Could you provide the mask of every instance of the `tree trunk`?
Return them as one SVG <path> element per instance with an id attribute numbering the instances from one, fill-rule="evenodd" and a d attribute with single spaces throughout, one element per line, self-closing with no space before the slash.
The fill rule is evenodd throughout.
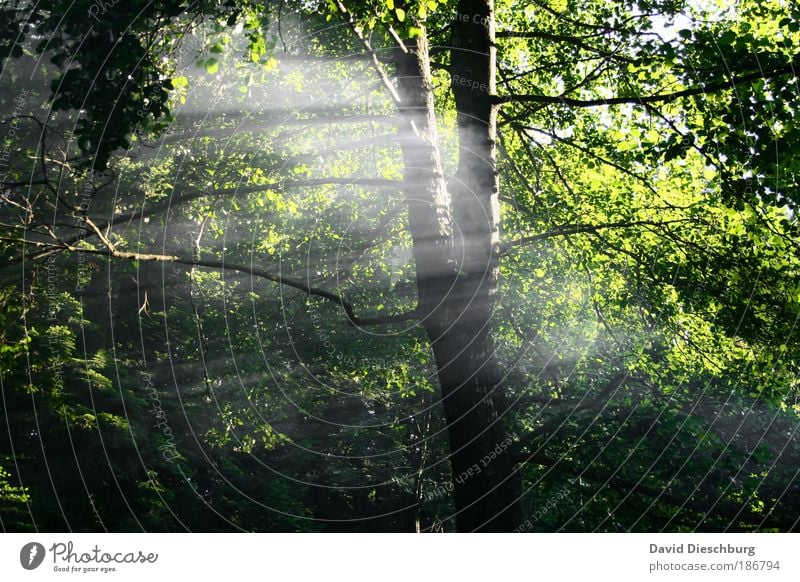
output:
<path id="1" fill-rule="evenodd" d="M 494 37 L 492 1 L 461 1 L 458 14 L 469 15 L 455 20 L 452 59 L 453 88 L 457 104 L 460 147 L 458 172 L 447 188 L 444 180 L 436 139 L 436 127 L 426 37 L 408 43 L 409 53 L 396 52 L 401 111 L 404 121 L 402 146 L 406 171 L 406 193 L 416 266 L 420 311 L 434 351 L 449 436 L 457 523 L 459 531 L 512 531 L 521 521 L 518 501 L 521 483 L 510 454 L 506 454 L 511 441 L 500 420 L 502 397 L 490 320 L 498 283 L 498 186 L 495 162 L 495 109 L 488 96 L 494 92 Z M 459 79 L 470 79 L 469 87 L 460 84 Z M 457 47 L 472 47 L 467 51 L 459 51 Z"/>

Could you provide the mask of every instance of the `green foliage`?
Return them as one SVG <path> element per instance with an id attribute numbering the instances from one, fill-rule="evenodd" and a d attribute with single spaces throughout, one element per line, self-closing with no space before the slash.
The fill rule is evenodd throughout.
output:
<path id="1" fill-rule="evenodd" d="M 0 31 L 0 48 L 15 58 L 48 55 L 30 81 L 34 99 L 52 100 L 53 137 L 74 123 L 74 135 L 63 134 L 72 166 L 47 172 L 64 199 L 58 203 L 46 183 L 30 183 L 29 208 L 4 202 L 0 256 L 9 261 L 0 286 L 0 373 L 8 431 L 0 431 L 0 524 L 8 530 L 387 530 L 452 529 L 447 439 L 429 341 L 415 322 L 361 328 L 349 324 L 340 303 L 276 283 L 275 273 L 343 297 L 360 317 L 403 313 L 416 307 L 414 256 L 405 208 L 395 112 L 368 59 L 350 58 L 365 50 L 348 22 L 368 39 L 389 74 L 396 37 L 429 36 L 441 152 L 448 177 L 456 170 L 458 138 L 447 49 L 456 2 L 378 0 L 354 3 L 286 1 L 284 13 L 258 2 L 114 3 L 112 17 L 86 23 L 94 2 L 52 2 L 45 8 L 1 7 L 2 18 L 22 25 L 26 41 Z M 607 2 L 572 0 L 528 3 L 497 1 L 499 115 L 498 160 L 501 188 L 501 281 L 493 323 L 509 413 L 503 419 L 526 457 L 524 509 L 535 531 L 788 529 L 797 517 L 798 319 L 800 309 L 797 207 L 797 90 L 783 70 L 796 65 L 798 9 L 778 1 L 712 6 L 671 1 Z M 33 225 L 34 242 L 51 242 L 45 226 L 56 211 L 59 235 L 71 236 L 86 225 L 62 207 L 76 204 L 91 190 L 90 217 L 124 216 L 106 235 L 117 251 L 181 255 L 183 262 L 107 257 L 99 237 L 83 234 L 69 251 L 12 263 L 27 247 L 15 225 Z M 26 182 L 40 144 L 36 126 L 20 132 L 18 161 L 4 179 Z M 247 273 L 249 266 L 273 274 L 271 279 Z M 12 68 L 12 80 L 22 84 L 25 70 Z M 57 33 L 41 41 L 32 30 Z"/>

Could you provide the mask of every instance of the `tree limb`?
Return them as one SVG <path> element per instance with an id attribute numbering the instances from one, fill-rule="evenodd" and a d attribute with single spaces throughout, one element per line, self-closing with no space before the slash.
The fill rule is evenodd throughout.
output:
<path id="1" fill-rule="evenodd" d="M 358 317 L 351 303 L 345 300 L 342 296 L 321 288 L 310 286 L 301 279 L 297 279 L 255 267 L 246 265 L 227 263 L 223 261 L 199 259 L 199 257 L 189 258 L 179 256 L 121 251 L 111 242 L 97 225 L 90 219 L 86 217 L 85 222 L 105 246 L 105 250 L 86 249 L 77 247 L 70 247 L 66 249 L 75 252 L 84 252 L 118 258 L 140 261 L 166 262 L 194 267 L 202 267 L 240 272 L 268 280 L 278 284 L 293 288 L 310 295 L 319 297 L 338 304 L 344 311 L 351 325 L 362 326 L 396 323 L 420 318 L 416 310 L 386 316 L 364 317 Z"/>
<path id="2" fill-rule="evenodd" d="M 762 79 L 767 79 L 788 74 L 794 74 L 800 62 L 795 62 L 771 71 L 761 71 L 735 77 L 725 81 L 710 83 L 672 93 L 630 97 L 621 97 L 603 98 L 582 100 L 563 96 L 530 95 L 516 94 L 501 96 L 493 96 L 494 102 L 499 104 L 512 103 L 525 103 L 558 104 L 575 107 L 588 107 L 626 104 L 643 105 L 656 103 L 663 104 L 675 101 L 681 98 L 719 91 L 735 87 L 740 84 Z"/>
<path id="3" fill-rule="evenodd" d="M 509 242 L 503 245 L 500 252 L 501 256 L 505 255 L 514 247 L 523 245 L 555 237 L 568 236 L 581 233 L 596 233 L 602 230 L 631 228 L 642 226 L 648 226 L 659 227 L 671 224 L 691 221 L 691 218 L 662 221 L 643 220 L 627 221 L 621 221 L 596 225 L 588 224 L 565 225 L 557 227 L 545 232 L 520 238 Z"/>
<path id="4" fill-rule="evenodd" d="M 609 58 L 626 62 L 632 62 L 633 59 L 617 54 L 615 51 L 608 51 L 590 45 L 584 42 L 580 38 L 572 36 L 552 33 L 539 30 L 533 30 L 529 31 L 498 31 L 496 34 L 497 38 L 521 38 L 525 39 L 532 38 L 540 39 L 555 42 L 567 43 L 587 51 L 596 53 L 598 57 Z"/>
<path id="5" fill-rule="evenodd" d="M 179 195 L 154 204 L 147 208 L 142 208 L 116 217 L 97 226 L 103 230 L 107 230 L 111 226 L 151 217 L 188 202 L 210 196 L 219 197 L 227 195 L 249 194 L 274 189 L 294 187 L 312 187 L 324 185 L 354 185 L 374 187 L 400 188 L 402 182 L 393 180 L 362 178 L 318 178 L 320 179 L 289 180 L 278 183 L 273 183 L 215 190 L 200 190 Z M 24 260 L 29 261 L 41 260 L 61 251 L 70 250 L 70 246 L 75 244 L 86 238 L 86 233 L 79 233 L 63 239 L 56 239 L 59 243 L 48 250 L 10 258 L 4 263 L 3 268 L 20 263 Z M 25 244 L 33 244 L 33 241 L 25 240 Z M 79 228 L 78 224 L 73 228 Z"/>

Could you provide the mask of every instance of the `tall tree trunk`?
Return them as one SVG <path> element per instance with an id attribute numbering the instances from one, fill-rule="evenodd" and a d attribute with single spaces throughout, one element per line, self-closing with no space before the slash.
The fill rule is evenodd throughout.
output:
<path id="1" fill-rule="evenodd" d="M 446 187 L 436 140 L 436 126 L 426 36 L 408 44 L 410 53 L 397 52 L 396 61 L 404 124 L 403 156 L 406 167 L 406 193 L 416 266 L 420 307 L 436 360 L 450 444 L 457 526 L 460 531 L 512 531 L 521 521 L 518 501 L 521 483 L 510 454 L 505 454 L 511 441 L 500 421 L 500 378 L 490 324 L 490 319 L 498 284 L 498 186 L 494 148 L 496 111 L 488 96 L 494 93 L 494 38 L 492 1 L 461 1 L 454 26 L 453 51 L 451 63 L 458 118 L 460 146 L 458 172 Z M 469 80 L 468 86 L 459 79 Z"/>

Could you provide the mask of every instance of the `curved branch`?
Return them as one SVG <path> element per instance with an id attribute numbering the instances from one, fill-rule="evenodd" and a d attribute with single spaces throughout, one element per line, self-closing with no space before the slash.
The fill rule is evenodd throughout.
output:
<path id="1" fill-rule="evenodd" d="M 281 188 L 296 187 L 312 187 L 324 185 L 354 185 L 376 187 L 400 188 L 403 182 L 394 180 L 362 178 L 318 178 L 320 179 L 290 180 L 282 182 L 223 189 L 214 191 L 202 190 L 187 193 L 166 199 L 147 208 L 142 208 L 116 217 L 99 225 L 99 229 L 106 230 L 112 226 L 146 218 L 156 215 L 188 202 L 210 196 L 220 197 L 227 195 L 248 194 Z M 70 250 L 70 247 L 87 238 L 87 233 L 79 233 L 63 239 L 56 239 L 59 244 L 54 245 L 48 250 L 10 258 L 2 266 L 7 267 L 19 264 L 24 260 L 29 261 L 41 260 L 61 251 Z M 33 241 L 24 241 L 28 244 L 33 244 Z"/>
<path id="2" fill-rule="evenodd" d="M 312 296 L 316 296 L 338 304 L 346 314 L 351 325 L 358 326 L 389 324 L 418 319 L 419 315 L 416 310 L 386 316 L 364 317 L 357 316 L 353 306 L 340 295 L 324 289 L 311 286 L 302 280 L 286 276 L 249 265 L 243 265 L 221 261 L 182 257 L 178 255 L 166 255 L 121 251 L 111 242 L 99 227 L 87 218 L 85 223 L 101 241 L 106 248 L 102 250 L 81 248 L 70 245 L 63 247 L 64 250 L 102 255 L 112 257 L 140 261 L 166 262 L 194 267 L 202 267 L 240 272 L 268 280 L 275 283 L 293 288 Z"/>

